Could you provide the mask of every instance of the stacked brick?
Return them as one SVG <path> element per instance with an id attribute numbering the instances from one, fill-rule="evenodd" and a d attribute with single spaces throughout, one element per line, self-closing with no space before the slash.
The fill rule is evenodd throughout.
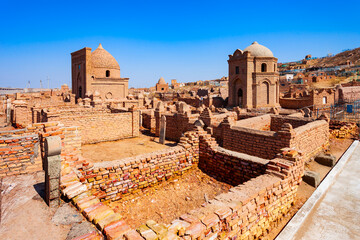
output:
<path id="1" fill-rule="evenodd" d="M 222 122 L 223 128 L 223 147 L 233 151 L 244 153 L 262 158 L 269 159 L 274 158 L 279 151 L 283 148 L 289 147 L 301 150 L 307 158 L 328 147 L 329 129 L 328 131 L 329 126 L 328 122 L 324 120 L 320 120 L 308 122 L 305 120 L 303 125 L 300 124 L 301 120 L 295 120 L 291 118 L 289 121 L 301 126 L 294 129 L 290 123 L 281 120 L 282 124 L 280 128 L 276 127 L 278 131 L 265 131 L 244 127 L 242 127 L 241 122 L 246 120 L 239 121 L 235 124 L 226 119 Z M 283 119 L 275 117 L 274 119 Z M 270 126 L 271 130 L 274 127 Z"/>
<path id="2" fill-rule="evenodd" d="M 156 127 L 156 120 L 154 115 L 154 111 L 152 110 L 143 110 L 142 113 L 142 126 L 145 128 L 150 130 L 152 132 L 150 133 L 155 133 Z"/>
<path id="3" fill-rule="evenodd" d="M 62 194 L 72 201 L 72 202 L 83 215 L 99 229 L 99 231 L 94 231 L 75 238 L 74 240 L 100 240 L 104 239 L 102 233 L 105 235 L 107 240 L 123 239 L 125 238 L 131 240 L 142 240 L 141 236 L 137 232 L 133 230 L 122 220 L 120 215 L 116 213 L 109 207 L 103 203 L 87 188 L 86 184 L 81 183 L 76 174 L 72 171 L 67 169 L 73 169 L 65 164 L 64 163 L 62 172 L 65 173 L 61 178 L 61 184 Z"/>
<path id="4" fill-rule="evenodd" d="M 42 163 L 39 152 L 39 139 L 38 135 L 28 135 L 21 136 L 0 137 L 0 177 L 23 174 L 42 170 Z"/>
<path id="5" fill-rule="evenodd" d="M 151 154 L 130 160 L 109 162 L 100 169 L 97 165 L 91 166 L 84 162 L 78 178 L 75 173 L 63 170 L 69 174 L 62 177 L 63 194 L 72 200 L 79 210 L 103 232 L 107 239 L 147 240 L 172 239 L 252 239 L 264 236 L 289 209 L 294 202 L 294 198 L 303 175 L 305 160 L 303 154 L 292 149 L 281 149 L 276 158 L 269 161 L 263 159 L 247 157 L 219 148 L 215 140 L 198 126 L 195 131 L 187 132 L 180 142 L 179 147 L 174 147 L 174 154 L 157 153 L 154 159 Z M 98 188 L 103 188 L 108 196 L 117 195 L 118 192 L 108 195 L 117 187 L 111 184 L 120 182 L 123 189 L 125 183 L 138 183 L 138 190 L 142 175 L 147 182 L 142 186 L 151 186 L 157 169 L 162 169 L 165 180 L 167 171 L 177 173 L 172 168 L 171 160 L 177 150 L 179 154 L 176 164 L 195 162 L 199 159 L 199 165 L 205 167 L 223 181 L 238 185 L 230 189 L 228 193 L 221 194 L 198 209 L 193 210 L 189 213 L 181 216 L 169 225 L 164 225 L 150 220 L 136 229 L 131 229 L 124 221 L 120 220 L 121 216 L 112 211 L 96 194 Z M 105 177 L 105 181 L 97 182 L 96 177 Z M 223 162 L 232 163 L 232 167 L 226 168 Z M 182 170 L 192 165 L 191 164 L 183 166 Z M 233 178 L 239 178 L 236 183 Z M 116 170 L 121 166 L 121 171 Z M 68 160 L 74 160 L 71 156 Z M 233 172 L 227 172 L 231 168 Z"/>
<path id="6" fill-rule="evenodd" d="M 100 163 L 96 163 L 92 166 L 85 164 L 79 169 L 82 174 L 81 180 L 91 189 L 98 190 L 97 196 L 103 201 L 115 201 L 137 192 L 144 188 L 152 186 L 170 178 L 182 174 L 198 163 L 199 155 L 199 141 L 195 132 L 188 132 L 180 140 L 178 146 L 172 148 L 157 152 L 141 155 L 134 158 L 127 158 L 120 160 Z"/>
<path id="7" fill-rule="evenodd" d="M 327 150 L 329 146 L 329 135 L 330 137 L 329 128 L 329 123 L 324 120 L 317 120 L 300 127 L 291 130 L 291 138 L 289 147 L 294 149 L 298 149 L 299 151 L 303 152 L 305 159 L 308 159 L 314 156 L 318 153 L 322 151 Z"/>
<path id="8" fill-rule="evenodd" d="M 346 122 L 335 120 L 331 120 L 329 124 L 329 127 L 331 131 L 331 135 L 332 135 L 337 138 L 344 138 L 346 137 L 350 134 L 356 134 L 357 128 L 356 123 L 351 122 Z"/>
<path id="9" fill-rule="evenodd" d="M 199 115 L 198 114 L 184 113 L 163 113 L 155 111 L 156 127 L 156 136 L 159 136 L 160 132 L 160 128 L 161 116 L 164 115 L 166 116 L 166 139 L 175 141 L 179 141 L 182 136 L 185 132 L 190 131 L 192 130 L 194 126 L 194 122 L 198 119 Z"/>
<path id="10" fill-rule="evenodd" d="M 139 112 L 135 110 L 125 112 L 111 113 L 110 110 L 94 108 L 68 108 L 64 109 L 55 109 L 44 112 L 43 120 L 51 122 L 55 121 L 59 121 L 66 127 L 78 126 L 78 130 L 81 130 L 82 144 L 94 143 L 106 141 L 112 141 L 127 138 L 139 136 Z"/>
<path id="11" fill-rule="evenodd" d="M 219 147 L 216 142 L 214 138 L 207 134 L 201 134 L 200 137 L 200 157 L 199 168 L 211 176 L 215 178 L 219 181 L 225 182 L 234 186 L 235 186 L 249 180 L 265 173 L 266 167 L 268 160 L 252 156 L 245 154 L 235 152 Z M 233 176 L 230 179 L 229 176 Z"/>
<path id="12" fill-rule="evenodd" d="M 13 175 L 24 174 L 43 170 L 42 159 L 45 153 L 44 144 L 45 138 L 49 136 L 59 136 L 62 140 L 62 148 L 64 149 L 64 153 L 68 152 L 81 153 L 81 138 L 76 127 L 63 128 L 58 122 L 49 122 L 45 123 L 37 123 L 30 125 L 26 128 L 15 130 L 0 132 L 0 177 L 4 176 Z"/>
<path id="13" fill-rule="evenodd" d="M 270 122 L 271 127 L 271 131 L 279 131 L 284 123 L 290 123 L 294 129 L 295 128 L 296 128 L 307 124 L 313 121 L 312 119 L 304 118 L 300 117 L 286 116 L 275 115 L 271 115 L 271 124 Z"/>

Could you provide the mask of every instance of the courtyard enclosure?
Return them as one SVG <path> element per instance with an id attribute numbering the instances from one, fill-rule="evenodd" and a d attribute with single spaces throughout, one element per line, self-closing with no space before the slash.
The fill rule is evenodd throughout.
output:
<path id="1" fill-rule="evenodd" d="M 281 149 L 286 147 L 296 149 L 303 152 L 304 156 L 308 158 L 327 147 L 329 135 L 329 126 L 328 119 L 324 120 L 318 120 L 314 121 L 310 119 L 286 116 L 266 115 L 256 117 L 234 122 L 227 119 L 222 123 L 223 127 L 223 147 L 227 149 L 248 154 L 254 156 L 270 159 L 274 158 Z"/>
<path id="2" fill-rule="evenodd" d="M 280 218 L 291 206 L 303 173 L 304 165 L 304 159 L 301 154 L 294 150 L 284 149 L 274 159 L 269 160 L 233 152 L 219 147 L 215 140 L 200 127 L 195 130 L 187 132 L 178 145 L 165 151 L 156 152 L 122 160 L 91 164 L 83 161 L 79 174 L 70 173 L 62 177 L 62 183 L 63 193 L 68 196 L 90 221 L 94 221 L 109 239 L 118 234 L 123 235 L 129 239 L 151 238 L 162 237 L 177 237 L 194 239 L 205 237 L 214 238 L 221 236 L 245 238 L 249 236 L 258 237 L 266 233 L 276 219 Z M 140 189 L 154 185 L 159 181 L 166 180 L 177 174 L 180 174 L 198 164 L 203 171 L 221 181 L 227 182 L 234 186 L 229 192 L 219 195 L 203 207 L 184 214 L 174 220 L 170 227 L 149 221 L 134 231 L 105 204 L 109 201 L 120 199 L 126 194 L 136 192 Z M 109 218 L 117 221 L 107 222 L 91 213 L 99 208 L 107 212 Z M 65 157 L 67 164 L 80 161 L 78 157 L 69 155 Z M 84 183 L 89 190 L 84 192 L 79 190 Z M 110 230 L 118 227 L 123 230 Z"/>

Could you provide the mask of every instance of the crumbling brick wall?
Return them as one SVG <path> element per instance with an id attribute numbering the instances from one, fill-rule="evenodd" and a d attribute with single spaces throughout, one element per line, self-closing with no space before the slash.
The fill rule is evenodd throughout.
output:
<path id="1" fill-rule="evenodd" d="M 313 99 L 310 97 L 304 97 L 299 99 L 291 98 L 281 98 L 280 97 L 279 102 L 282 108 L 289 109 L 297 109 L 307 107 L 309 107 L 313 105 Z"/>
<path id="2" fill-rule="evenodd" d="M 241 153 L 234 152 L 223 148 L 219 147 L 214 138 L 207 134 L 200 135 L 200 158 L 199 167 L 201 170 L 214 177 L 218 180 L 235 186 L 265 173 L 266 167 L 268 160 L 256 157 Z"/>
<path id="3" fill-rule="evenodd" d="M 15 135 L 7 137 L 4 136 L 0 137 L 0 177 L 12 175 L 16 175 L 29 173 L 42 170 L 42 163 L 40 155 L 39 144 L 39 136 L 35 134 L 22 135 Z"/>
<path id="4" fill-rule="evenodd" d="M 192 130 L 194 126 L 195 121 L 198 119 L 199 115 L 197 114 L 192 114 L 188 112 L 184 113 L 171 113 L 155 111 L 156 127 L 156 133 L 155 131 L 156 136 L 159 136 L 160 132 L 160 128 L 161 116 L 164 115 L 166 116 L 166 134 L 165 132 L 166 139 L 174 141 L 179 141 L 183 134 L 188 131 Z"/>
<path id="5" fill-rule="evenodd" d="M 259 164 L 263 166 L 262 173 L 230 189 L 229 193 L 224 193 L 207 202 L 200 208 L 192 210 L 190 213 L 181 215 L 179 219 L 174 220 L 170 226 L 166 226 L 160 223 L 154 225 L 147 222 L 147 227 L 138 228 L 136 238 L 150 236 L 154 239 L 159 237 L 189 239 L 253 239 L 262 237 L 287 213 L 294 201 L 298 186 L 301 182 L 304 169 L 304 159 L 301 153 L 290 149 L 282 149 L 275 158 L 269 161 L 265 160 Z M 156 173 L 152 174 L 158 167 L 165 166 L 161 169 L 172 171 L 172 164 L 168 164 L 170 156 L 158 153 L 157 159 L 140 157 L 122 162 L 111 162 L 109 166 L 103 166 L 99 169 L 97 166 L 89 167 L 87 163 L 83 165 L 82 173 L 86 175 L 79 180 L 94 189 L 104 188 L 106 197 L 103 197 L 104 193 L 95 192 L 95 199 L 91 196 L 88 201 L 93 201 L 93 205 L 99 203 L 98 197 L 109 200 L 116 198 L 117 194 L 130 186 L 134 186 L 134 179 L 138 178 L 138 186 L 142 182 L 143 172 L 150 172 L 150 182 L 145 178 L 144 186 L 151 185 L 155 179 Z M 186 133 L 186 137 L 182 138 L 182 149 L 193 149 L 196 157 L 197 150 L 200 151 L 199 161 L 208 160 L 203 158 L 207 153 L 218 155 L 218 148 L 215 140 L 208 135 L 204 130 L 198 128 L 194 132 Z M 63 187 L 69 186 L 72 180 L 75 187 L 65 188 L 64 193 L 72 198 L 86 190 L 82 190 L 83 186 L 77 182 L 76 176 L 72 173 L 62 177 Z M 212 169 L 219 172 L 219 176 L 225 178 L 225 174 L 221 173 L 221 169 L 216 170 L 216 166 L 222 163 L 223 158 L 214 158 L 215 161 L 206 163 L 215 165 Z M 130 231 L 136 232 L 127 226 L 125 222 L 121 222 L 118 232 L 126 235 Z M 101 228 L 107 236 L 118 233 L 115 229 L 108 231 L 106 225 Z M 240 174 L 244 169 L 235 167 L 233 171 L 234 175 Z M 238 158 L 234 155 L 234 162 L 241 163 Z M 227 178 L 234 178 L 233 175 L 227 174 Z M 129 230 L 123 231 L 125 226 Z M 90 204 L 81 203 L 87 206 Z M 80 207 L 81 210 L 86 211 Z"/>
<path id="6" fill-rule="evenodd" d="M 279 131 L 284 123 L 290 123 L 294 129 L 295 128 L 305 125 L 313 121 L 313 119 L 306 118 L 300 117 L 296 117 L 295 115 L 291 116 L 285 116 L 275 115 L 271 115 L 271 121 L 270 125 L 271 127 L 271 131 Z M 298 115 L 302 114 L 300 113 L 296 114 Z"/>
<path id="7" fill-rule="evenodd" d="M 290 123 L 284 123 L 279 130 L 278 126 L 276 131 L 261 131 L 261 130 L 242 127 L 241 122 L 245 120 L 236 122 L 236 125 L 225 120 L 223 123 L 223 147 L 233 151 L 244 153 L 262 158 L 271 159 L 283 148 L 288 147 L 294 147 L 300 151 L 303 151 L 305 156 L 310 156 L 321 149 L 328 145 L 329 129 L 328 131 L 329 126 L 328 122 L 324 120 L 317 120 L 298 127 L 294 129 Z M 293 123 L 299 124 L 302 120 L 296 121 L 292 119 Z M 251 120 L 252 119 L 248 119 L 244 121 Z"/>
<path id="8" fill-rule="evenodd" d="M 42 170 L 43 168 L 42 159 L 45 153 L 44 145 L 45 137 L 52 136 L 59 136 L 62 140 L 62 153 L 66 154 L 70 152 L 72 153 L 81 154 L 81 137 L 77 127 L 63 127 L 57 122 L 48 122 L 46 123 L 38 123 L 30 125 L 26 128 L 14 130 L 4 131 L 0 131 L 0 177 L 5 176 L 12 175 L 25 174 Z"/>
<path id="9" fill-rule="evenodd" d="M 195 132 L 188 132 L 181 140 L 178 146 L 165 150 L 123 159 L 109 162 L 96 163 L 88 169 L 82 169 L 83 176 L 81 180 L 86 183 L 89 189 L 99 190 L 97 197 L 103 200 L 110 200 L 114 201 L 120 199 L 124 194 L 136 192 L 140 189 L 152 186 L 173 176 L 181 174 L 189 169 L 198 163 L 199 155 L 199 147 L 198 138 Z"/>
<path id="10" fill-rule="evenodd" d="M 142 126 L 145 128 L 150 130 L 152 132 L 150 133 L 155 133 L 156 127 L 156 121 L 154 113 L 154 110 L 142 110 Z"/>

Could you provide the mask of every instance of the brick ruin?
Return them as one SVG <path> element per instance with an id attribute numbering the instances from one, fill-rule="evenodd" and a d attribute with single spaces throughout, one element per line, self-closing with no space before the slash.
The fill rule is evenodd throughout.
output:
<path id="1" fill-rule="evenodd" d="M 46 179 L 47 203 L 64 201 L 70 201 L 87 220 L 95 225 L 98 231 L 83 236 L 76 239 L 123 239 L 129 240 L 186 239 L 253 239 L 265 236 L 293 205 L 303 175 L 306 162 L 329 147 L 329 124 L 333 127 L 342 124 L 332 122 L 324 115 L 316 119 L 308 112 L 278 108 L 279 96 L 276 61 L 270 50 L 254 43 L 256 49 L 243 51 L 236 49 L 229 73 L 232 77 L 229 81 L 236 87 L 236 91 L 214 87 L 210 89 L 195 88 L 190 91 L 169 92 L 169 87 L 163 79 L 159 80 L 157 93 L 153 95 L 132 91 L 135 95 L 127 94 L 127 79 L 120 78 L 117 62 L 111 70 L 100 65 L 92 67 L 100 74 L 89 82 L 73 74 L 73 82 L 77 80 L 76 89 L 70 90 L 65 84 L 61 89 L 35 93 L 20 93 L 4 97 L 0 106 L 1 116 L 10 115 L 9 122 L 17 129 L 0 131 L 0 177 L 30 173 L 45 170 Z M 183 213 L 169 224 L 157 223 L 151 220 L 132 228 L 123 220 L 122 216 L 111 208 L 111 203 L 132 197 L 158 185 L 183 175 L 192 169 L 198 169 L 220 182 L 232 185 L 231 189 L 206 202 L 201 207 Z M 118 160 L 93 163 L 82 156 L 82 145 L 139 137 L 142 130 L 149 130 L 152 137 L 163 137 L 177 144 L 163 150 Z M 311 98 L 312 105 L 321 105 L 322 96 L 335 96 L 331 89 L 313 90 L 305 96 L 296 90 L 290 93 L 289 108 L 298 108 L 300 98 Z M 256 72 L 258 83 L 253 89 L 237 77 Z M 105 80 L 116 82 L 121 91 L 121 97 L 115 98 L 106 85 Z M 55 141 L 53 137 L 59 137 L 61 148 L 49 152 L 49 146 Z M 79 57 L 79 62 L 73 61 L 73 70 L 86 72 Z M 50 164 L 58 165 L 60 175 L 49 173 Z M 247 72 L 243 69 L 245 61 L 253 61 L 254 67 Z M 229 93 L 231 97 L 233 108 L 225 108 Z M 90 55 L 89 49 L 83 49 L 89 55 L 85 65 L 94 60 Z M 50 156 L 61 160 L 61 165 L 51 161 Z M 96 82 L 102 85 L 100 92 L 93 86 Z M 240 108 L 243 104 L 251 107 Z M 9 111 L 7 101 L 11 102 Z M 286 97 L 279 100 L 282 104 Z M 262 56 L 264 50 L 267 56 Z"/>
<path id="2" fill-rule="evenodd" d="M 317 120 L 303 116 L 302 112 L 280 112 L 276 109 L 262 111 L 248 111 L 238 108 L 228 110 L 212 106 L 195 108 L 181 101 L 175 104 L 158 102 L 156 109 L 121 108 L 113 104 L 107 107 L 76 104 L 40 105 L 38 109 L 31 108 L 31 121 L 20 123 L 17 103 L 13 107 L 15 125 L 20 126 L 29 123 L 25 128 L 0 132 L 1 169 L 0 176 L 6 176 L 30 173 L 44 169 L 45 148 L 44 144 L 46 137 L 59 136 L 61 140 L 62 175 L 60 188 L 63 195 L 70 199 L 82 214 L 97 226 L 99 232 L 88 234 L 95 236 L 101 233 L 109 239 L 134 239 L 181 238 L 187 239 L 212 238 L 257 238 L 265 235 L 272 227 L 291 207 L 303 174 L 305 161 L 317 153 L 327 148 L 329 135 L 329 120 L 324 116 Z M 183 214 L 169 225 L 149 221 L 133 230 L 107 203 L 120 200 L 175 177 L 180 177 L 189 170 L 197 168 L 215 179 L 233 186 L 228 193 L 220 194 L 202 207 Z M 92 143 L 139 136 L 139 124 L 159 136 L 161 116 L 166 116 L 166 138 L 177 141 L 178 145 L 160 151 L 118 160 L 95 163 L 89 162 L 81 156 L 81 144 Z"/>
<path id="3" fill-rule="evenodd" d="M 282 149 L 274 158 L 270 160 L 234 152 L 218 146 L 214 138 L 201 128 L 197 127 L 192 131 L 188 131 L 181 139 L 178 145 L 165 151 L 156 152 L 135 157 L 103 163 L 90 164 L 75 155 L 65 155 L 64 160 L 67 166 L 78 165 L 77 172 L 68 167 L 61 179 L 62 192 L 72 201 L 88 220 L 94 222 L 100 231 L 109 239 L 155 239 L 159 238 L 176 239 L 195 239 L 238 238 L 259 237 L 265 235 L 276 220 L 281 218 L 289 209 L 293 201 L 304 170 L 304 158 L 302 153 L 291 149 Z M 182 215 L 169 225 L 149 221 L 132 230 L 107 204 L 108 201 L 114 201 L 129 194 L 135 193 L 141 189 L 153 186 L 159 182 L 169 180 L 175 175 L 179 175 L 197 165 L 205 172 L 222 181 L 227 182 L 234 186 L 229 192 L 219 195 L 203 207 Z"/>

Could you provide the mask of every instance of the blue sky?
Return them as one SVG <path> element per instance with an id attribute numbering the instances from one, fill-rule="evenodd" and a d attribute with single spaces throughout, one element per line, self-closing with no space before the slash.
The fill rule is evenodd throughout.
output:
<path id="1" fill-rule="evenodd" d="M 29 80 L 32 87 L 39 87 L 41 79 L 45 83 L 48 76 L 52 87 L 57 87 L 64 83 L 71 84 L 70 53 L 85 47 L 96 48 L 100 42 L 114 56 L 120 65 L 122 77 L 130 77 L 129 85 L 135 87 L 149 87 L 154 85 L 162 75 L 168 83 L 174 78 L 181 82 L 185 82 L 218 78 L 227 75 L 227 58 L 238 48 L 243 49 L 255 41 L 268 47 L 281 62 L 301 59 L 307 54 L 320 57 L 332 53 L 337 53 L 344 49 L 360 47 L 360 19 L 356 13 L 360 6 L 360 1 L 346 1 L 347 4 L 337 1 L 180 1 L 26 1 L 2 0 L 0 10 L 0 87 L 25 87 Z"/>

